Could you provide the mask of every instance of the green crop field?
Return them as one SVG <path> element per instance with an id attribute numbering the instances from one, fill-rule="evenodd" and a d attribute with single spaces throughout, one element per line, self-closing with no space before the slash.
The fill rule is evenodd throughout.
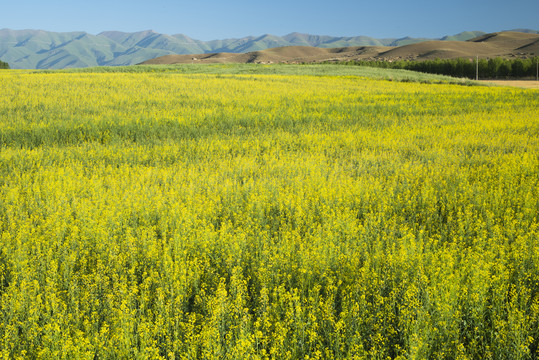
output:
<path id="1" fill-rule="evenodd" d="M 538 359 L 539 349 L 539 91 L 481 86 L 449 78 L 402 71 L 335 66 L 185 65 L 166 67 L 100 68 L 71 71 L 1 71 L 0 128 L 0 357 L 11 359 Z"/>

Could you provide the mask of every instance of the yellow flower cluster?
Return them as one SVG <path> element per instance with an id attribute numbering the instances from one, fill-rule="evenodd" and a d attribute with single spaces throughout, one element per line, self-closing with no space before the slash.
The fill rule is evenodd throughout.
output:
<path id="1" fill-rule="evenodd" d="M 539 94 L 533 90 L 389 82 L 356 77 L 147 73 L 30 73 L 7 71 L 1 73 L 0 125 L 0 356 L 5 359 L 408 359 L 537 359 L 539 354 Z"/>

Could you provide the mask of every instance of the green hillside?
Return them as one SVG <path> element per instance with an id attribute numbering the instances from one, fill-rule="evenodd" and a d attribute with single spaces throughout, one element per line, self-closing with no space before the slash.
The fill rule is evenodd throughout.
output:
<path id="1" fill-rule="evenodd" d="M 181 35 L 173 36 L 162 34 L 149 30 L 135 33 L 126 33 L 113 31 L 100 33 L 98 36 L 114 41 L 131 50 L 137 48 L 167 51 L 174 54 L 179 54 L 202 53 L 209 49 L 201 45 L 200 42 Z"/>
<path id="2" fill-rule="evenodd" d="M 83 32 L 59 33 L 31 30 L 14 31 L 5 29 L 0 31 L 0 56 L 11 64 L 12 68 L 56 68 L 79 67 L 103 65 L 114 58 L 129 49 L 107 38 L 91 35 Z"/>
<path id="3" fill-rule="evenodd" d="M 423 38 L 417 38 L 406 37 L 402 38 L 395 40 L 388 45 L 391 46 L 403 46 L 418 43 L 420 42 L 432 40 L 433 39 Z"/>
<path id="4" fill-rule="evenodd" d="M 461 32 L 461 33 L 450 36 L 446 36 L 441 39 L 441 40 L 448 41 L 466 41 L 482 35 L 485 35 L 486 33 L 482 31 L 467 31 L 465 32 Z"/>

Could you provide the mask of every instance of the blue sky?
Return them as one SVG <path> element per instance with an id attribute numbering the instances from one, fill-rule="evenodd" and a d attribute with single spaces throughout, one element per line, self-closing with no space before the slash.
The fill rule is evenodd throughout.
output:
<path id="1" fill-rule="evenodd" d="M 151 29 L 164 34 L 184 34 L 193 38 L 203 40 L 220 39 L 268 33 L 281 36 L 293 32 L 307 33 L 320 35 L 349 36 L 365 35 L 379 38 L 408 36 L 417 37 L 438 37 L 470 30 L 479 30 L 489 32 L 518 28 L 528 28 L 539 30 L 539 0 L 490 0 L 445 1 L 427 0 L 350 1 L 291 0 L 249 1 L 242 0 L 222 1 L 175 1 L 159 0 L 103 1 L 81 2 L 65 0 L 19 0 L 4 2 L 1 7 L 0 18 L 0 28 L 20 29 L 39 29 L 51 31 L 84 31 L 94 34 L 108 30 L 115 30 L 131 32 Z"/>

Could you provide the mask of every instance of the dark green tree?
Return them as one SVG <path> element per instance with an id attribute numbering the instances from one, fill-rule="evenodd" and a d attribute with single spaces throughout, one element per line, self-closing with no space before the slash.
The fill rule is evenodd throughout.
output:
<path id="1" fill-rule="evenodd" d="M 489 76 L 488 73 L 488 61 L 485 59 L 479 59 L 478 70 L 480 80 L 481 78 L 485 78 Z"/>
<path id="2" fill-rule="evenodd" d="M 502 61 L 498 69 L 498 74 L 496 75 L 503 77 L 509 77 L 509 76 L 511 73 L 512 69 L 512 65 L 510 60 L 502 60 Z"/>
<path id="3" fill-rule="evenodd" d="M 520 59 L 516 59 L 512 62 L 511 71 L 511 76 L 518 78 L 521 77 L 525 76 L 524 65 L 524 61 Z"/>
<path id="4" fill-rule="evenodd" d="M 503 59 L 499 58 L 492 58 L 488 60 L 487 71 L 487 76 L 490 78 L 497 78 L 498 76 L 498 71 L 502 63 L 503 63 Z"/>

